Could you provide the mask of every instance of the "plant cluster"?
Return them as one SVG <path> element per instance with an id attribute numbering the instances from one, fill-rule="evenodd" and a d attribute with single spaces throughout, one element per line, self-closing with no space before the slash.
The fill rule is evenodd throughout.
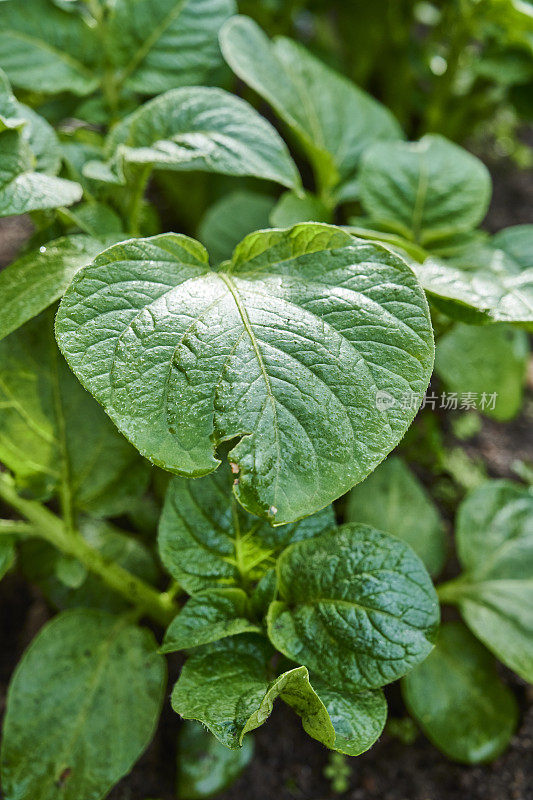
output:
<path id="1" fill-rule="evenodd" d="M 266 722 L 278 697 L 297 713 L 307 734 L 337 753 L 358 756 L 379 739 L 388 713 L 383 687 L 400 678 L 407 707 L 430 739 L 451 758 L 469 763 L 490 760 L 503 751 L 517 725 L 518 703 L 495 669 L 497 658 L 525 680 L 533 680 L 533 493 L 520 482 L 485 481 L 458 508 L 454 537 L 462 574 L 433 587 L 450 554 L 439 510 L 401 457 L 386 457 L 403 439 L 424 399 L 433 368 L 451 394 L 494 392 L 498 399 L 485 411 L 504 421 L 520 410 L 533 318 L 533 225 L 513 226 L 492 237 L 479 229 L 491 197 L 491 179 L 482 161 L 437 133 L 409 143 L 393 113 L 291 38 L 269 38 L 253 19 L 237 15 L 232 0 L 26 0 L 1 0 L 0 20 L 0 216 L 31 214 L 35 230 L 22 254 L 0 274 L 0 461 L 0 496 L 9 517 L 0 522 L 0 573 L 17 567 L 58 610 L 25 652 L 11 680 L 3 729 L 1 767 L 5 800 L 98 799 L 129 771 L 154 735 L 166 690 L 166 654 L 182 651 L 188 656 L 170 696 L 173 709 L 185 720 L 178 747 L 179 797 L 207 797 L 237 775 L 252 755 L 250 732 Z M 462 619 L 439 626 L 441 603 L 457 606 Z M 232 74 L 242 80 L 251 103 L 228 90 Z M 259 97 L 272 111 L 280 130 L 256 109 Z M 166 630 L 160 643 L 144 622 Z"/>

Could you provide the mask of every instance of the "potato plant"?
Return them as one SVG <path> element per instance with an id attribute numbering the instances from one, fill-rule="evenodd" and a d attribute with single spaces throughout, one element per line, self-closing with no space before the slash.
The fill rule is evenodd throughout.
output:
<path id="1" fill-rule="evenodd" d="M 12 675 L 3 728 L 0 770 L 5 800 L 98 800 L 127 774 L 152 739 L 167 692 L 166 653 L 187 656 L 169 702 L 184 722 L 178 745 L 178 796 L 207 797 L 238 775 L 252 755 L 251 732 L 266 722 L 277 699 L 292 707 L 307 734 L 335 752 L 357 757 L 380 737 L 388 714 L 383 687 L 400 679 L 406 705 L 427 736 L 450 758 L 470 764 L 490 760 L 503 751 L 517 727 L 517 701 L 496 670 L 496 658 L 528 682 L 533 680 L 533 493 L 519 482 L 488 480 L 468 495 L 456 511 L 455 542 L 462 573 L 434 586 L 450 555 L 443 521 L 432 499 L 399 454 L 388 458 L 414 422 L 434 369 L 451 394 L 492 392 L 498 397 L 482 410 L 502 421 L 520 410 L 533 319 L 533 225 L 513 226 L 491 237 L 480 228 L 491 197 L 491 175 L 475 156 L 435 132 L 409 143 L 391 111 L 291 39 L 269 38 L 254 20 L 237 14 L 232 0 L 26 0 L 1 0 L 0 16 L 0 216 L 31 214 L 34 232 L 21 254 L 0 273 L 0 501 L 0 574 L 18 569 L 58 611 L 36 636 Z M 440 603 L 458 608 L 457 620 L 440 625 Z"/>

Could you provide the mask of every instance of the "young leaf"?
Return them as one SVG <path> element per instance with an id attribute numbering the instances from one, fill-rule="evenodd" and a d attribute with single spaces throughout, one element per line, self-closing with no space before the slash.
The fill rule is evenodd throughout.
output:
<path id="1" fill-rule="evenodd" d="M 431 257 L 421 265 L 413 265 L 422 284 L 438 308 L 451 317 L 468 322 L 506 322 L 533 331 L 533 267 L 528 254 L 533 248 L 533 225 L 523 225 L 505 229 L 495 236 L 488 246 L 480 241 L 460 250 L 453 259 L 445 262 Z"/>
<path id="2" fill-rule="evenodd" d="M 401 439 L 416 412 L 398 403 L 384 411 L 377 397 L 383 393 L 399 398 L 407 391 L 421 398 L 429 380 L 433 357 L 432 334 L 425 297 L 409 267 L 380 246 L 362 243 L 335 227 L 307 223 L 285 231 L 271 230 L 250 235 L 236 248 L 232 261 L 215 272 L 208 267 L 206 251 L 195 241 L 175 233 L 113 246 L 77 274 L 64 297 L 57 316 L 56 335 L 67 360 L 84 385 L 93 393 L 122 432 L 151 460 L 165 469 L 193 477 L 213 471 L 219 464 L 213 451 L 218 442 L 241 436 L 229 455 L 240 475 L 234 491 L 240 503 L 251 512 L 283 525 L 319 510 L 365 477 Z"/>
<path id="3" fill-rule="evenodd" d="M 458 555 L 465 572 L 458 580 L 445 584 L 439 592 L 443 602 L 452 602 L 458 605 L 464 620 L 473 632 L 500 660 L 526 680 L 533 681 L 533 492 L 507 481 L 488 481 L 469 495 L 459 509 L 456 528 Z"/>
<path id="4" fill-rule="evenodd" d="M 459 323 L 439 339 L 436 347 L 435 370 L 444 382 L 448 390 L 461 396 L 470 394 L 470 398 L 479 401 L 479 408 L 486 415 L 501 421 L 512 419 L 521 409 L 530 351 L 527 333 L 502 325 L 476 327 Z"/>
<path id="5" fill-rule="evenodd" d="M 33 800 L 56 800 L 60 794 L 66 800 L 103 798 L 117 781 L 127 774 L 152 738 L 159 715 L 166 684 L 166 668 L 164 658 L 157 653 L 153 635 L 147 630 L 131 626 L 124 620 L 99 611 L 77 610 L 58 615 L 42 629 L 24 655 L 15 672 L 9 688 L 1 752 L 1 767 L 3 787 L 6 797 L 29 798 Z"/>
<path id="6" fill-rule="evenodd" d="M 293 668 L 272 680 L 268 678 L 268 662 L 273 652 L 265 640 L 257 636 L 241 635 L 204 647 L 194 653 L 186 663 L 172 693 L 172 705 L 175 711 L 187 719 L 198 719 L 227 747 L 236 748 L 242 745 L 245 734 L 262 725 L 271 714 L 275 700 L 279 697 L 296 711 L 302 719 L 303 727 L 308 734 L 327 746 L 351 754 L 357 754 L 369 748 L 381 733 L 386 718 L 386 704 L 381 692 L 340 693 L 319 682 L 320 692 L 324 694 L 324 702 L 311 685 L 307 669 L 302 666 Z"/>
<path id="7" fill-rule="evenodd" d="M 0 63 L 15 87 L 37 92 L 54 93 L 66 91 L 83 96 L 95 90 L 99 81 L 86 64 L 94 65 L 98 58 L 99 43 L 92 30 L 79 14 L 70 14 L 60 9 L 48 0 L 25 0 L 23 4 L 16 0 L 3 0 L 0 4 Z"/>
<path id="8" fill-rule="evenodd" d="M 57 549 L 40 539 L 24 539 L 19 545 L 21 570 L 28 581 L 37 585 L 49 602 L 58 609 L 79 608 L 95 608 L 115 613 L 126 612 L 129 608 L 127 601 L 120 595 L 110 589 L 94 573 L 86 572 L 82 582 L 75 586 L 69 585 L 72 581 L 65 582 L 64 564 L 58 569 L 61 557 Z M 79 532 L 89 545 L 100 552 L 108 562 L 115 563 L 149 583 L 156 584 L 159 576 L 159 572 L 154 557 L 148 548 L 132 535 L 126 535 L 107 522 L 90 518 L 81 518 L 78 522 Z"/>
<path id="9" fill-rule="evenodd" d="M 145 95 L 154 95 L 176 87 L 204 83 L 222 62 L 217 39 L 219 28 L 236 10 L 234 0 L 156 0 L 115 0 L 111 5 L 109 32 L 113 42 L 113 57 L 118 70 L 117 81 L 126 88 Z"/>
<path id="10" fill-rule="evenodd" d="M 257 519 L 238 505 L 232 495 L 233 475 L 227 462 L 223 462 L 220 468 L 212 474 L 193 481 L 175 477 L 169 484 L 160 521 L 158 538 L 159 552 L 165 568 L 187 592 L 192 594 L 207 588 L 256 580 L 270 567 L 280 550 L 292 542 L 312 537 L 332 528 L 336 522 L 331 505 L 312 516 L 290 525 L 272 528 L 268 522 Z"/>
<path id="11" fill-rule="evenodd" d="M 148 165 L 161 170 L 195 170 L 241 176 L 252 176 L 278 182 L 290 188 L 298 188 L 300 184 L 299 174 L 282 139 L 273 127 L 246 102 L 221 89 L 204 87 L 187 87 L 169 91 L 146 103 L 119 124 L 110 134 L 106 150 L 114 157 L 115 165 L 120 177 L 124 164 Z"/>
<path id="12" fill-rule="evenodd" d="M 225 24 L 220 33 L 221 48 L 225 59 L 236 74 L 262 96 L 299 138 L 313 164 L 320 186 L 328 192 L 341 182 L 349 181 L 353 177 L 362 152 L 368 144 L 380 139 L 400 139 L 402 135 L 398 124 L 388 110 L 345 78 L 329 68 L 294 41 L 281 37 L 270 41 L 255 22 L 244 16 L 235 16 Z"/>
<path id="13" fill-rule="evenodd" d="M 24 255 L 0 272 L 0 295 L 3 299 L 3 308 L 0 320 L 0 340 L 37 315 L 61 297 L 78 269 L 91 261 L 102 250 L 102 242 L 87 236 L 79 235 L 56 239 L 41 247 Z"/>
<path id="14" fill-rule="evenodd" d="M 420 559 L 404 542 L 364 525 L 349 524 L 310 540 L 292 545 L 283 552 L 277 563 L 279 600 L 272 603 L 268 614 L 268 633 L 275 647 L 288 657 L 307 666 L 310 671 L 327 675 L 329 685 L 342 691 L 380 687 L 395 680 L 425 658 L 432 648 L 439 620 L 438 601 L 430 579 Z"/>
<path id="15" fill-rule="evenodd" d="M 160 652 L 167 653 L 195 647 L 242 633 L 262 632 L 260 628 L 249 619 L 250 613 L 248 597 L 242 589 L 229 587 L 205 590 L 191 597 L 180 612 L 174 619 L 167 630 Z"/>
<path id="16" fill-rule="evenodd" d="M 443 568 L 447 552 L 447 542 L 442 520 L 436 507 L 421 484 L 400 458 L 390 456 L 363 482 L 352 489 L 349 495 L 345 513 L 345 521 L 363 523 L 398 537 L 410 545 L 422 560 L 431 575 L 437 575 Z"/>
<path id="17" fill-rule="evenodd" d="M 498 676 L 495 660 L 459 621 L 444 624 L 439 633 L 435 648 L 426 660 L 413 669 L 402 681 L 402 688 L 407 706 L 430 740 L 451 759 L 469 764 L 491 761 L 503 752 L 508 745 L 517 723 L 518 709 L 514 695 Z"/>
<path id="18" fill-rule="evenodd" d="M 217 264 L 225 260 L 230 259 L 235 248 L 244 237 L 257 230 L 269 227 L 269 215 L 275 204 L 274 198 L 254 192 L 239 191 L 225 195 L 208 209 L 198 228 L 198 237 L 210 254 L 213 263 Z"/>
<path id="19" fill-rule="evenodd" d="M 101 409 L 73 376 L 59 353 L 53 338 L 53 314 L 45 312 L 0 342 L 0 460 L 15 474 L 18 484 L 45 498 L 60 491 L 64 500 L 75 509 L 87 511 L 98 516 L 115 516 L 127 508 L 131 498 L 144 491 L 148 477 L 148 466 L 126 440 L 119 434 Z"/>
<path id="20" fill-rule="evenodd" d="M 377 222 L 384 224 L 417 243 L 425 244 L 437 238 L 459 231 L 467 231 L 475 227 L 484 217 L 490 200 L 491 180 L 488 171 L 482 162 L 465 150 L 439 135 L 425 135 L 419 142 L 378 142 L 367 149 L 361 161 L 360 178 L 361 201 L 364 209 Z"/>
<path id="21" fill-rule="evenodd" d="M 253 756 L 253 738 L 248 735 L 243 742 L 243 747 L 236 751 L 227 748 L 197 722 L 185 721 L 179 731 L 177 757 L 177 775 L 176 793 L 180 800 L 200 800 L 214 796 L 232 784 L 250 762 Z"/>

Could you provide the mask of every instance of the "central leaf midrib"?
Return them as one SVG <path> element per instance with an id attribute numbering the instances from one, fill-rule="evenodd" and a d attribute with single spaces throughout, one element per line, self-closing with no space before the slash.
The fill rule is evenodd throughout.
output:
<path id="1" fill-rule="evenodd" d="M 271 382 L 264 362 L 262 354 L 249 317 L 235 284 L 227 273 L 219 272 L 218 275 L 225 285 L 231 294 L 234 300 L 245 329 L 249 337 L 257 359 L 265 384 L 268 399 L 271 403 L 274 416 L 274 426 L 277 454 L 277 461 L 276 478 L 274 486 L 274 500 L 276 499 L 277 493 L 277 487 L 279 476 L 279 466 L 281 462 L 281 455 L 279 439 L 279 429 L 278 425 L 276 401 L 272 388 Z"/>

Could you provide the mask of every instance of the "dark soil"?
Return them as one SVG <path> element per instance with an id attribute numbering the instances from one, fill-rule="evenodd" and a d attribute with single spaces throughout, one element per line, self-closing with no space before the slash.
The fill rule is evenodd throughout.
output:
<path id="1" fill-rule="evenodd" d="M 350 800 L 533 800 L 533 690 L 507 671 L 501 673 L 516 693 L 521 707 L 521 719 L 518 731 L 506 753 L 490 765 L 471 767 L 450 762 L 420 734 L 413 745 L 403 744 L 386 733 L 368 753 L 348 761 L 351 768 L 350 788 L 343 796 Z M 221 800 L 330 800 L 336 797 L 323 773 L 328 761 L 328 752 L 303 732 L 299 719 L 279 702 L 270 720 L 255 734 L 256 752 L 254 760 L 234 786 L 219 796 Z M 3 711 L 9 677 L 22 652 L 51 613 L 42 597 L 14 573 L 0 582 L 0 712 Z M 129 775 L 120 782 L 109 796 L 110 800 L 174 800 L 176 737 L 180 723 L 167 701 L 154 741 Z M 517 420 L 504 425 L 486 420 L 482 430 L 466 447 L 470 455 L 483 458 L 492 477 L 513 477 L 512 465 L 516 458 L 533 461 L 533 444 L 531 430 L 533 399 L 530 391 L 529 408 Z M 513 171 L 507 166 L 493 171 L 495 182 L 494 197 L 487 223 L 488 230 L 497 230 L 508 225 L 533 221 L 533 181 L 531 175 Z M 10 261 L 31 230 L 31 225 L 24 219 L 0 220 L 0 266 Z M 400 718 L 406 714 L 397 685 L 386 689 L 391 715 Z M 170 662 L 169 691 L 177 675 L 177 663 Z"/>

